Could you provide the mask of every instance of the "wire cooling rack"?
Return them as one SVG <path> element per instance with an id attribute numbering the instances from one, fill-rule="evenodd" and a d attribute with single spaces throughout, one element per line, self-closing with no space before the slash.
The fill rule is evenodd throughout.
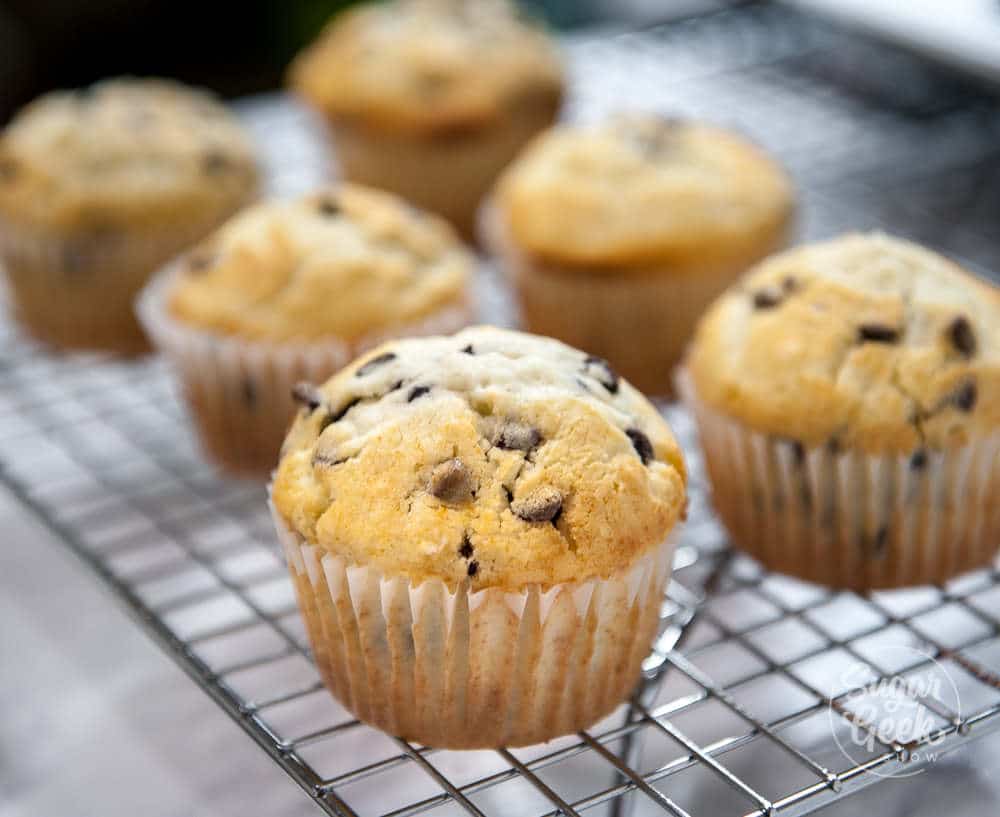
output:
<path id="1" fill-rule="evenodd" d="M 56 356 L 20 335 L 9 320 L 0 330 L 0 480 L 45 522 L 112 590 L 160 645 L 331 815 L 647 815 L 805 814 L 887 776 L 909 775 L 942 754 L 1000 726 L 1000 573 L 995 567 L 959 578 L 945 587 L 861 596 L 830 592 L 767 573 L 727 548 L 725 535 L 710 513 L 689 417 L 674 407 L 664 408 L 689 454 L 693 478 L 691 508 L 663 611 L 663 632 L 645 665 L 646 680 L 632 702 L 587 731 L 527 749 L 468 752 L 436 751 L 379 733 L 355 721 L 320 687 L 258 484 L 226 480 L 202 459 L 165 366 L 159 361 L 125 362 L 97 356 Z M 996 101 L 899 53 L 873 49 L 772 7 L 753 6 L 650 31 L 575 38 L 566 43 L 576 90 L 569 116 L 585 120 L 614 107 L 637 106 L 713 119 L 743 129 L 785 160 L 802 189 L 802 233 L 807 239 L 872 225 L 923 240 L 986 274 L 1000 267 L 1000 106 Z M 240 110 L 261 140 L 274 191 L 306 189 L 325 173 L 322 150 L 307 115 L 280 97 L 247 102 Z M 918 679 L 933 667 L 948 683 L 924 699 L 930 729 L 922 742 L 899 742 L 861 714 L 851 690 L 873 679 Z M 495 274 L 485 269 L 478 282 L 484 318 L 510 324 L 514 315 Z"/>

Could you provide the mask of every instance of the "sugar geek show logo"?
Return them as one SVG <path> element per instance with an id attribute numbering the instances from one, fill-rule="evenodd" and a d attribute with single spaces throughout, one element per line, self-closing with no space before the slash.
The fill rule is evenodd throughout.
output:
<path id="1" fill-rule="evenodd" d="M 937 759 L 941 745 L 946 738 L 941 729 L 949 723 L 940 713 L 961 715 L 961 704 L 957 686 L 945 667 L 930 654 L 916 647 L 905 645 L 880 647 L 876 665 L 908 668 L 896 674 L 873 678 L 871 665 L 860 661 L 850 664 L 840 673 L 841 688 L 851 691 L 831 703 L 829 710 L 830 726 L 838 748 L 853 765 L 863 764 L 888 747 L 903 747 L 902 758 L 905 763 L 871 770 L 871 774 L 899 779 L 918 775 Z"/>

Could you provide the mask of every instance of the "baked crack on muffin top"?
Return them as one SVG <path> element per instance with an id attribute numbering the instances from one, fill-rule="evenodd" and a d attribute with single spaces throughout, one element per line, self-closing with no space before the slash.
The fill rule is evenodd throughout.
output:
<path id="1" fill-rule="evenodd" d="M 806 447 L 856 448 L 871 454 L 912 454 L 914 468 L 926 463 L 925 449 L 945 450 L 1000 431 L 1000 290 L 937 254 L 906 241 L 875 233 L 848 236 L 791 250 L 763 262 L 710 308 L 699 325 L 687 362 L 699 399 L 759 432 L 788 438 Z"/>
<path id="2" fill-rule="evenodd" d="M 590 271 L 618 274 L 633 266 L 706 264 L 746 256 L 761 257 L 780 242 L 792 214 L 793 196 L 790 180 L 781 168 L 759 148 L 737 134 L 707 124 L 648 113 L 616 114 L 595 125 L 558 125 L 536 139 L 501 176 L 494 201 L 507 231 L 524 252 L 556 264 L 579 265 Z"/>
<path id="3" fill-rule="evenodd" d="M 268 201 L 242 211 L 185 256 L 170 295 L 170 309 L 177 318 L 191 325 L 244 339 L 280 342 L 310 342 L 335 337 L 351 341 L 370 333 L 407 326 L 447 307 L 466 308 L 466 286 L 475 260 L 443 219 L 416 209 L 394 195 L 355 185 L 345 184 L 291 200 Z"/>
<path id="4" fill-rule="evenodd" d="M 303 384 L 295 390 L 302 407 L 287 437 L 271 491 L 276 512 L 305 540 L 354 564 L 372 564 L 388 576 L 402 575 L 415 583 L 437 577 L 453 588 L 468 580 L 474 589 L 496 587 L 512 591 L 613 575 L 658 545 L 684 513 L 686 474 L 681 452 L 666 423 L 649 402 L 602 361 L 551 339 L 480 326 L 449 337 L 403 340 L 385 344 L 319 387 Z"/>
<path id="5" fill-rule="evenodd" d="M 337 15 L 314 43 L 293 62 L 289 77 L 295 89 L 319 108 L 347 121 L 416 133 L 461 135 L 463 129 L 494 123 L 513 106 L 538 104 L 543 110 L 553 107 L 562 95 L 563 73 L 558 51 L 545 32 L 523 17 L 515 4 L 504 0 L 399 0 L 395 2 L 369 3 Z"/>
<path id="6" fill-rule="evenodd" d="M 19 223 L 102 232 L 150 224 L 155 226 L 201 214 L 222 216 L 254 193 L 258 181 L 253 147 L 236 119 L 210 94 L 166 80 L 123 78 L 103 81 L 85 89 L 48 93 L 23 109 L 0 135 L 0 213 L 11 213 Z"/>

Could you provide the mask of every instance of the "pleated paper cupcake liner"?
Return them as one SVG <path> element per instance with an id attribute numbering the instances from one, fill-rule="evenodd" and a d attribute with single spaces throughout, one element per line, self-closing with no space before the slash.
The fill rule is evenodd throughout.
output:
<path id="1" fill-rule="evenodd" d="M 360 354 L 394 336 L 448 334 L 468 324 L 470 309 L 466 303 L 445 307 L 417 323 L 371 334 L 350 343 L 336 338 L 308 344 L 266 343 L 225 336 L 187 325 L 171 316 L 168 306 L 169 289 L 180 268 L 175 264 L 168 267 L 149 284 L 136 302 L 136 311 L 153 344 L 170 361 L 182 385 L 203 449 L 215 462 L 231 473 L 264 479 L 275 466 L 285 434 L 297 407 L 290 393 L 298 381 L 321 383 Z"/>
<path id="2" fill-rule="evenodd" d="M 415 586 L 403 577 L 388 577 L 372 566 L 357 566 L 302 539 L 272 509 L 318 669 L 327 688 L 360 719 L 392 734 L 435 747 L 466 748 L 530 745 L 587 727 L 612 711 L 634 688 L 655 634 L 664 588 L 670 570 L 673 547 L 669 540 L 651 550 L 628 569 L 610 578 L 559 584 L 544 591 L 535 585 L 518 594 L 495 588 L 472 592 L 467 584 L 451 590 L 441 580 L 426 580 Z"/>
<path id="3" fill-rule="evenodd" d="M 756 254 L 694 268 L 668 264 L 624 271 L 597 272 L 556 265 L 526 254 L 512 243 L 496 207 L 487 203 L 480 215 L 481 243 L 502 260 L 506 274 L 518 298 L 523 323 L 528 331 L 553 337 L 608 360 L 622 376 L 649 396 L 670 397 L 673 392 L 672 371 L 679 361 L 698 319 L 710 303 L 752 264 L 784 244 L 784 236 L 770 243 L 762 243 Z"/>
<path id="4" fill-rule="evenodd" d="M 219 221 L 218 217 L 195 222 L 166 224 L 154 230 L 86 235 L 66 235 L 57 231 L 26 228 L 0 219 L 0 263 L 4 266 L 12 306 L 20 322 L 40 340 L 65 348 L 105 350 L 129 354 L 148 351 L 149 343 L 136 318 L 133 306 L 136 296 L 158 268 L 199 239 Z"/>
<path id="5" fill-rule="evenodd" d="M 395 192 L 409 201 L 445 217 L 465 239 L 474 240 L 477 208 L 498 175 L 534 135 L 551 125 L 558 111 L 558 100 L 552 98 L 530 106 L 513 108 L 500 122 L 491 122 L 465 131 L 460 137 L 417 135 L 396 130 L 368 127 L 336 117 L 323 116 L 341 174 L 348 180 Z"/>
<path id="6" fill-rule="evenodd" d="M 853 450 L 835 451 L 825 446 L 808 450 L 788 439 L 756 433 L 700 401 L 690 376 L 681 371 L 677 381 L 684 400 L 694 415 L 712 488 L 712 502 L 735 544 L 772 570 L 831 587 L 861 591 L 942 583 L 959 574 L 989 564 L 1000 548 L 1000 433 L 948 451 L 923 450 L 917 455 L 870 455 Z"/>

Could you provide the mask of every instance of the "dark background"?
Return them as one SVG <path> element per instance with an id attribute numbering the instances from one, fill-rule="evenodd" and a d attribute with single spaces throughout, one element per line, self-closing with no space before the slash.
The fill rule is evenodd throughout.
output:
<path id="1" fill-rule="evenodd" d="M 83 86 L 103 77 L 125 74 L 169 76 L 187 82 L 208 86 L 228 96 L 280 86 L 289 58 L 316 33 L 327 18 L 347 3 L 340 0 L 295 0 L 283 3 L 272 0 L 246 0 L 240 3 L 199 0 L 0 0 L 0 122 L 9 118 L 15 109 L 40 93 L 54 88 Z"/>
<path id="2" fill-rule="evenodd" d="M 0 0 L 0 124 L 6 122 L 17 108 L 39 94 L 55 88 L 80 87 L 101 78 L 123 74 L 167 76 L 214 89 L 226 97 L 280 87 L 286 67 L 294 54 L 314 37 L 328 18 L 353 2 L 349 0 L 248 0 L 239 3 L 210 0 Z M 523 3 L 533 13 L 556 27 L 584 23 L 615 4 L 594 0 L 537 0 Z M 674 0 L 660 0 L 653 4 L 668 9 Z"/>
<path id="3" fill-rule="evenodd" d="M 316 37 L 323 25 L 336 13 L 360 0 L 253 0 L 218 2 L 214 0 L 0 0 L 0 127 L 23 105 L 49 89 L 82 87 L 102 78 L 124 75 L 172 77 L 186 83 L 208 87 L 228 98 L 282 87 L 287 66 L 297 52 Z M 600 21 L 638 26 L 732 6 L 768 6 L 766 0 L 518 0 L 528 13 L 558 30 Z M 829 78 L 879 98 L 883 105 L 897 106 L 908 92 L 913 73 L 923 74 L 929 69 L 925 63 L 908 60 L 900 71 L 868 71 L 869 61 L 852 54 L 839 54 L 836 59 L 806 68 L 835 74 Z M 950 72 L 935 72 L 934 105 L 965 100 L 968 83 Z M 860 38 L 851 38 L 852 49 L 865 47 Z M 941 0 L 943 12 L 948 0 Z"/>

